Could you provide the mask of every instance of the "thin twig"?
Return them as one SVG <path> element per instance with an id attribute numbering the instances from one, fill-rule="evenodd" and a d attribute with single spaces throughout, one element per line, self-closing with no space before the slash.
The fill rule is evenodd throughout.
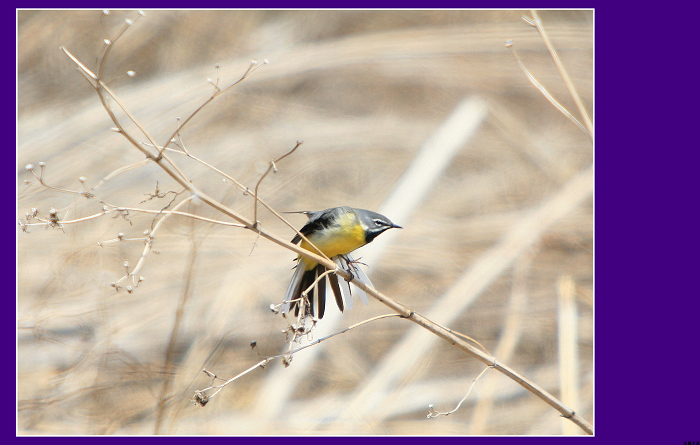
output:
<path id="1" fill-rule="evenodd" d="M 314 249 L 316 253 L 324 258 L 328 259 L 313 243 L 292 224 L 277 211 L 268 204 L 254 192 L 226 173 L 205 161 L 197 157 L 186 150 L 183 145 L 183 151 L 176 150 L 168 147 L 167 150 L 184 155 L 205 166 L 213 170 L 238 186 L 240 190 L 246 194 L 251 196 L 271 213 L 288 227 L 292 229 L 295 233 L 297 235 Z M 287 212 L 290 213 L 297 213 L 295 212 Z M 281 157 L 278 161 L 282 159 Z"/>
<path id="2" fill-rule="evenodd" d="M 157 146 L 155 141 L 141 124 L 136 119 L 121 102 L 116 95 L 102 80 L 98 80 L 98 87 L 96 90 L 103 103 L 104 107 L 108 112 L 117 126 L 120 132 L 127 137 L 130 142 L 137 147 L 142 147 L 137 141 L 127 134 L 108 105 L 102 92 L 105 91 L 119 106 L 129 119 L 142 133 L 154 147 Z M 161 159 L 165 159 L 177 173 L 182 180 L 189 181 L 186 176 L 172 160 L 161 152 L 156 157 L 144 148 L 140 150 L 145 153 L 148 157 L 161 164 Z"/>
<path id="3" fill-rule="evenodd" d="M 255 71 L 262 66 L 267 66 L 270 62 L 266 58 L 260 66 L 256 60 L 252 60 L 248 68 L 240 78 L 224 89 L 220 89 L 215 85 L 216 90 L 212 96 L 193 112 L 182 122 L 168 140 L 161 150 L 161 154 L 166 147 L 172 142 L 176 135 L 180 133 L 187 123 L 205 107 L 218 97 L 231 89 L 246 79 Z"/>
<path id="4" fill-rule="evenodd" d="M 127 269 L 127 274 L 114 283 L 114 287 L 119 288 L 119 283 L 129 277 L 132 277 L 132 282 L 135 287 L 140 283 L 141 279 L 136 276 L 145 263 L 145 260 L 152 248 L 153 240 L 157 231 L 163 224 L 173 213 L 175 211 L 194 198 L 194 196 L 190 195 L 177 204 L 173 209 L 166 212 L 158 212 L 164 215 L 154 226 L 148 234 L 146 238 L 144 249 L 135 268 L 130 272 L 128 272 L 128 263 L 124 265 Z"/>
<path id="5" fill-rule="evenodd" d="M 338 335 L 342 334 L 365 324 L 385 318 L 402 317 L 399 314 L 393 313 L 378 316 L 367 319 L 350 326 L 339 331 L 318 339 L 310 343 L 293 350 L 287 353 L 268 357 L 258 362 L 254 365 L 230 379 L 226 380 L 221 385 L 211 385 L 204 389 L 195 391 L 195 395 L 194 400 L 203 406 L 213 397 L 217 394 L 226 386 L 243 376 L 258 368 L 264 368 L 266 364 L 273 360 L 280 358 L 284 358 L 320 343 Z M 206 395 L 206 390 L 217 389 L 212 395 Z M 210 373 L 205 368 L 204 372 L 213 377 L 218 378 Z"/>
<path id="6" fill-rule="evenodd" d="M 72 224 L 78 223 L 97 218 L 105 215 L 108 213 L 102 212 L 95 214 L 73 220 L 60 220 L 61 225 Z M 39 223 L 29 223 L 23 224 L 29 227 L 30 226 L 44 226 L 51 223 L 44 218 L 37 217 L 36 219 L 43 222 Z"/>
<path id="7" fill-rule="evenodd" d="M 188 151 L 183 147 L 182 151 L 174 149 L 169 147 L 164 149 L 175 153 L 184 155 L 193 160 L 203 165 L 219 174 L 225 178 L 229 181 L 233 183 L 243 192 L 249 194 L 253 192 L 244 185 L 234 178 L 223 171 L 219 169 L 213 165 L 194 155 Z M 157 147 L 158 150 L 162 150 L 164 147 Z"/>
<path id="8" fill-rule="evenodd" d="M 335 336 L 339 335 L 363 325 L 371 322 L 386 318 L 399 317 L 404 318 L 402 315 L 394 313 L 390 314 L 386 314 L 373 317 L 362 321 L 341 330 L 318 339 L 310 343 L 300 347 L 290 352 L 294 354 L 300 351 L 329 339 Z M 277 358 L 283 355 L 272 357 L 273 358 Z"/>
<path id="9" fill-rule="evenodd" d="M 73 224 L 82 222 L 110 214 L 113 212 L 134 212 L 150 214 L 162 214 L 163 210 L 156 210 L 127 207 L 115 207 L 101 211 L 102 212 L 76 219 L 72 220 L 61 220 L 61 224 Z M 245 225 L 226 221 L 221 221 L 186 212 L 176 211 L 171 211 L 172 215 L 177 215 L 214 224 L 232 227 L 245 228 Z M 43 222 L 44 223 L 27 223 L 26 226 L 37 226 L 44 225 L 47 223 Z"/>
<path id="10" fill-rule="evenodd" d="M 63 193 L 78 195 L 80 196 L 85 194 L 85 192 L 78 191 L 60 188 L 58 187 L 52 186 L 46 183 L 43 178 L 44 168 L 44 164 L 43 162 L 39 164 L 40 166 L 40 174 L 37 174 L 34 169 L 33 165 L 29 164 L 24 168 L 28 171 L 38 180 L 39 184 L 51 190 Z M 24 182 L 31 184 L 28 180 Z"/>
<path id="11" fill-rule="evenodd" d="M 207 401 L 219 393 L 224 387 L 243 376 L 251 372 L 259 367 L 264 367 L 272 358 L 267 358 L 260 361 L 254 365 L 230 379 L 225 381 L 222 385 L 212 385 L 204 389 L 195 391 L 195 400 L 199 401 L 203 399 Z M 212 389 L 217 389 L 214 393 L 210 395 L 206 395 L 205 392 Z M 199 402 L 202 406 L 207 402 Z M 209 371 L 204 370 L 205 373 Z"/>
<path id="12" fill-rule="evenodd" d="M 278 158 L 270 162 L 268 168 L 258 181 L 254 189 L 254 196 L 257 197 L 259 187 L 264 178 L 268 175 L 270 171 L 277 172 L 276 164 L 282 160 L 286 157 L 292 154 L 304 141 L 297 141 L 295 146 L 289 151 L 285 154 Z M 258 203 L 258 199 L 254 199 L 254 216 L 253 221 L 255 226 L 259 225 L 258 224 L 257 213 Z"/>
<path id="13" fill-rule="evenodd" d="M 105 47 L 98 70 L 98 77 L 95 79 L 103 79 L 104 70 L 109 52 L 114 45 L 124 34 L 137 20 L 145 15 L 142 10 L 138 10 L 138 16 L 134 19 L 125 19 L 124 24 L 114 37 L 105 39 Z M 101 21 L 104 17 L 104 13 L 101 17 Z M 103 28 L 104 30 L 104 23 Z"/>
<path id="14" fill-rule="evenodd" d="M 576 105 L 583 120 L 589 136 L 593 139 L 594 131 L 591 120 L 579 95 L 573 82 L 567 72 L 564 65 L 559 57 L 557 52 L 548 36 L 539 16 L 535 10 L 530 10 L 534 20 L 525 20 L 530 24 L 536 27 L 553 59 L 556 66 L 568 90 Z"/>
<path id="15" fill-rule="evenodd" d="M 492 366 L 488 366 L 482 370 L 480 374 L 473 380 L 468 390 L 462 399 L 461 399 L 453 410 L 446 412 L 440 412 L 435 410 L 433 404 L 429 405 L 429 412 L 427 416 L 429 418 L 433 418 L 438 417 L 441 415 L 447 416 L 459 410 L 464 401 L 468 398 L 475 384 L 485 373 L 488 369 L 492 369 Z"/>
<path id="16" fill-rule="evenodd" d="M 510 50 L 513 56 L 521 69 L 530 81 L 542 94 L 549 102 L 570 120 L 579 127 L 579 128 L 590 136 L 591 135 L 581 123 L 558 101 L 550 94 L 547 90 L 529 71 L 517 54 L 513 46 L 513 41 L 507 41 L 506 45 Z"/>

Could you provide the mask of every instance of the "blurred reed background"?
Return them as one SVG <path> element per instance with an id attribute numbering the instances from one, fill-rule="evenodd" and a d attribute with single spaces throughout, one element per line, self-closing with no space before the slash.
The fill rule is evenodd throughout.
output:
<path id="1" fill-rule="evenodd" d="M 105 75 L 125 105 L 160 143 L 214 91 L 207 77 L 225 86 L 242 76 L 252 58 L 270 63 L 206 108 L 181 133 L 186 149 L 252 187 L 271 161 L 303 139 L 304 144 L 261 183 L 260 196 L 279 211 L 316 210 L 342 205 L 379 210 L 422 147 L 465 99 L 484 109 L 474 131 L 408 217 L 387 216 L 405 228 L 393 235 L 380 260 L 366 269 L 376 288 L 421 313 L 426 313 L 479 263 L 489 278 L 468 297 L 470 304 L 435 318 L 480 342 L 501 360 L 560 398 L 564 374 L 575 377 L 571 407 L 589 421 L 593 421 L 593 176 L 584 181 L 584 199 L 545 221 L 566 199 L 567 187 L 593 163 L 592 141 L 546 101 L 520 70 L 504 43 L 511 39 L 527 68 L 576 116 L 576 109 L 537 31 L 520 18 L 526 11 L 495 10 L 461 11 L 150 11 L 137 21 L 113 49 Z M 146 279 L 132 294 L 109 287 L 123 272 L 125 259 L 134 266 L 144 248 L 139 240 L 97 245 L 120 234 L 135 239 L 153 224 L 153 215 L 132 214 L 125 218 L 108 216 L 58 229 L 33 228 L 17 235 L 18 432 L 22 434 L 421 435 L 576 435 L 550 406 L 494 371 L 485 373 L 457 413 L 426 420 L 429 403 L 441 412 L 453 409 L 485 365 L 440 340 L 421 353 L 384 362 L 417 327 L 399 318 L 377 321 L 327 341 L 311 363 L 301 364 L 303 350 L 287 370 L 277 360 L 231 384 L 201 409 L 190 402 L 194 391 L 210 384 L 203 367 L 227 379 L 283 349 L 285 321 L 268 307 L 280 302 L 292 273 L 293 254 L 244 230 L 174 217 L 166 221 L 140 274 Z M 81 175 L 89 188 L 117 168 L 144 158 L 117 133 L 92 88 L 58 47 L 63 45 L 92 69 L 106 39 L 135 11 L 113 11 L 100 22 L 101 11 L 31 11 L 18 11 L 17 220 L 34 207 L 44 214 L 55 207 L 64 220 L 98 213 L 102 204 L 25 183 L 27 163 L 45 162 L 44 180 L 53 186 L 80 191 Z M 544 25 L 588 110 L 593 111 L 593 11 L 540 11 Z M 149 194 L 181 190 L 153 164 L 120 175 L 99 190 L 99 198 L 113 205 L 161 209 L 173 196 L 149 200 Z M 205 192 L 252 219 L 252 201 L 206 168 L 180 157 L 179 164 Z M 368 306 L 357 304 L 338 319 L 337 330 L 389 310 L 372 298 Z M 573 297 L 573 346 L 562 342 L 562 298 Z M 258 217 L 265 228 L 292 239 L 293 232 L 264 210 Z M 520 235 L 521 249 L 499 256 L 504 237 Z M 544 228 L 531 235 L 514 233 L 528 217 Z M 222 219 L 211 210 L 195 203 L 182 210 Z M 289 214 L 289 220 L 301 228 L 306 217 Z M 298 364 L 302 378 L 290 377 Z M 394 373 L 383 381 L 384 368 Z"/>

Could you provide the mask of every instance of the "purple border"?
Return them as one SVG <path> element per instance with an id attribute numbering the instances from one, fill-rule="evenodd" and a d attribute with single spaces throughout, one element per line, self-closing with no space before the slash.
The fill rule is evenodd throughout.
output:
<path id="1" fill-rule="evenodd" d="M 673 106 L 658 106 L 672 97 L 687 97 L 670 92 L 680 82 L 692 90 L 697 89 L 695 79 L 682 80 L 687 74 L 658 61 L 677 62 L 693 57 L 692 36 L 680 37 L 672 44 L 662 39 L 685 26 L 676 22 L 684 16 L 696 17 L 680 5 L 664 17 L 658 16 L 666 11 L 627 5 L 618 10 L 611 6 L 596 8 L 596 124 L 596 174 L 595 178 L 596 244 L 596 436 L 588 439 L 598 443 L 623 443 L 643 439 L 646 443 L 680 443 L 700 440 L 697 403 L 700 392 L 695 364 L 686 358 L 698 355 L 696 340 L 698 286 L 685 290 L 675 288 L 696 280 L 690 269 L 697 269 L 697 219 L 691 209 L 698 206 L 697 165 L 685 156 L 689 148 L 697 150 L 698 140 L 674 142 L 684 129 L 694 131 L 676 120 L 695 116 L 697 111 L 687 113 Z M 248 443 L 270 440 L 297 443 L 319 440 L 333 440 L 334 444 L 356 441 L 437 441 L 444 443 L 518 440 L 529 443 L 587 439 L 552 437 L 548 438 L 406 438 L 380 437 L 331 439 L 320 438 L 235 438 Z M 345 2 L 333 4 L 306 1 L 303 7 L 378 7 L 372 2 Z M 4 431 L 13 431 L 16 407 L 6 403 L 7 415 L 3 416 Z M 14 259 L 7 255 L 3 269 L 7 281 L 14 280 Z M 679 259 L 665 252 L 671 245 L 690 253 L 691 259 Z M 8 331 L 3 337 L 8 344 L 15 336 L 15 323 L 7 319 L 2 328 Z M 12 53 L 10 33 L 16 28 L 6 25 L 0 28 L 7 37 L 2 51 Z M 381 7 L 422 7 L 415 2 L 382 2 Z M 255 7 L 300 7 L 297 3 L 263 2 Z M 245 4 L 213 2 L 211 7 L 251 7 L 250 2 Z M 18 235 L 14 215 L 2 225 L 14 225 L 14 231 L 3 232 L 4 236 Z M 11 190 L 15 185 L 15 169 L 3 176 Z M 439 2 L 442 7 L 465 8 L 469 3 Z M 670 83 L 663 78 L 666 73 L 682 79 Z M 666 192 L 660 185 L 673 185 L 674 193 Z M 187 5 L 170 2 L 162 7 L 183 7 Z M 691 237 L 678 228 L 689 224 Z M 687 23 L 688 34 L 697 28 L 697 24 Z M 655 141 L 652 128 L 664 135 Z M 9 381 L 14 375 L 14 369 L 6 369 Z M 9 24 L 12 13 L 8 10 L 4 16 Z M 646 127 L 641 119 L 648 115 L 650 122 Z M 6 79 L 4 86 L 15 85 L 12 79 Z M 78 2 L 79 7 L 94 7 L 84 2 Z M 659 318 L 669 325 L 656 326 Z M 650 309 L 654 311 L 654 318 L 646 316 Z M 640 226 L 639 221 L 649 221 L 650 225 Z M 4 126 L 13 120 L 7 115 Z M 649 272 L 637 266 L 648 265 Z"/>

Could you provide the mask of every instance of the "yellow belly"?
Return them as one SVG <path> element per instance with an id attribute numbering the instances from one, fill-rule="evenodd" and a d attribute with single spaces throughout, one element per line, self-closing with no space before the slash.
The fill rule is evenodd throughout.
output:
<path id="1" fill-rule="evenodd" d="M 327 229 L 320 233 L 312 234 L 308 236 L 309 240 L 324 253 L 327 257 L 331 258 L 337 255 L 346 254 L 364 245 L 365 243 L 365 231 L 357 221 L 354 215 L 350 214 L 344 217 L 337 226 Z M 310 270 L 318 263 L 304 259 L 305 270 Z M 314 250 L 306 241 L 302 240 L 300 246 L 305 249 L 314 252 Z"/>

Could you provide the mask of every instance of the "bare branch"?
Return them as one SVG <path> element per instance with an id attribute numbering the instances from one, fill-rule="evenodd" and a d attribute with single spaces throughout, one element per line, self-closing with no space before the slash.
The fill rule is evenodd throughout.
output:
<path id="1" fill-rule="evenodd" d="M 427 417 L 432 418 L 438 417 L 441 415 L 447 416 L 454 413 L 460 408 L 462 404 L 469 396 L 473 388 L 476 383 L 485 373 L 488 369 L 492 369 L 494 366 L 487 366 L 472 382 L 468 390 L 463 398 L 461 399 L 453 410 L 446 412 L 440 412 L 435 410 L 433 404 L 429 405 L 429 411 Z"/>
<path id="2" fill-rule="evenodd" d="M 259 187 L 264 178 L 268 175 L 270 171 L 277 172 L 276 163 L 290 155 L 304 142 L 302 141 L 297 141 L 295 146 L 289 151 L 285 154 L 278 158 L 270 162 L 269 166 L 265 173 L 261 177 L 256 184 L 254 191 L 254 195 L 256 198 L 254 202 L 254 216 L 253 221 L 256 228 L 258 224 L 257 216 L 258 192 Z"/>
<path id="3" fill-rule="evenodd" d="M 258 362 L 254 365 L 230 379 L 226 380 L 221 385 L 210 385 L 209 387 L 196 391 L 192 401 L 200 406 L 204 406 L 209 400 L 220 392 L 223 388 L 240 378 L 258 368 L 264 368 L 267 363 L 276 359 L 281 358 L 289 363 L 293 354 L 318 344 L 331 338 L 349 331 L 365 324 L 382 319 L 387 318 L 400 317 L 400 315 L 392 313 L 373 317 L 350 326 L 339 331 L 318 339 L 310 343 L 293 350 L 287 353 L 268 357 Z M 220 378 L 203 368 L 203 372 L 215 380 Z M 207 396 L 206 391 L 216 389 L 213 394 Z M 292 340 L 289 345 L 293 344 Z"/>
<path id="4" fill-rule="evenodd" d="M 85 195 L 85 192 L 78 191 L 60 188 L 58 187 L 52 186 L 46 183 L 43 178 L 44 174 L 45 165 L 44 161 L 39 163 L 41 173 L 37 174 L 32 164 L 25 165 L 25 170 L 29 172 L 37 179 L 39 184 L 47 188 L 58 192 L 77 195 L 81 196 Z M 30 183 L 32 182 L 26 181 L 24 183 Z"/>
<path id="5" fill-rule="evenodd" d="M 533 20 L 525 20 L 530 24 L 536 27 L 553 59 L 556 66 L 563 80 L 581 115 L 588 133 L 593 140 L 594 130 L 591 120 L 579 95 L 574 84 L 559 57 L 557 52 L 548 36 L 546 31 L 536 11 L 531 9 Z"/>
<path id="6" fill-rule="evenodd" d="M 224 89 L 220 89 L 215 84 L 215 93 L 206 101 L 184 120 L 170 137 L 168 141 L 161 151 L 169 146 L 175 137 L 195 115 L 197 115 L 201 110 L 215 99 L 235 86 L 239 84 L 246 79 L 255 71 L 262 66 L 268 65 L 269 62 L 266 58 L 260 66 L 256 60 L 252 60 L 248 68 L 240 78 Z M 218 74 L 218 64 L 217 66 L 217 76 Z"/>
<path id="7" fill-rule="evenodd" d="M 141 280 L 137 275 L 140 270 L 143 266 L 145 260 L 152 248 L 153 240 L 157 231 L 163 224 L 173 213 L 175 211 L 194 198 L 194 196 L 188 196 L 179 203 L 171 210 L 164 213 L 162 210 L 159 214 L 163 214 L 163 217 L 159 219 L 152 229 L 147 235 L 146 237 L 144 249 L 136 266 L 133 271 L 129 272 L 127 266 L 127 274 L 112 284 L 118 291 L 120 287 L 119 283 L 131 276 L 134 287 L 137 287 Z M 128 286 L 126 290 L 131 291 Z"/>
<path id="8" fill-rule="evenodd" d="M 510 50 L 513 56 L 521 69 L 530 81 L 555 108 L 556 108 L 583 131 L 587 133 L 590 138 L 591 134 L 565 107 L 550 94 L 547 90 L 529 71 L 517 54 L 513 46 L 513 41 L 507 41 L 506 45 Z"/>

